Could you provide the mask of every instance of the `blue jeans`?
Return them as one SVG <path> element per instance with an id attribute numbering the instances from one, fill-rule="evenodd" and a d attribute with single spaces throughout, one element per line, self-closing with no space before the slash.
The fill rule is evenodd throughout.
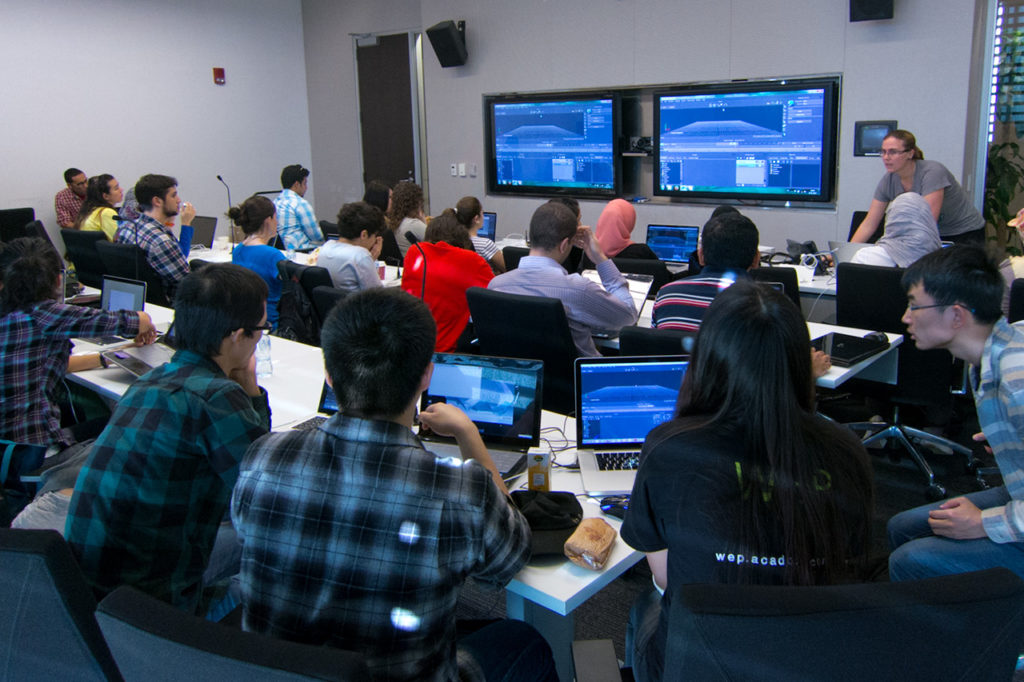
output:
<path id="1" fill-rule="evenodd" d="M 550 646 L 532 626 L 522 621 L 508 619 L 493 623 L 459 639 L 456 646 L 471 654 L 488 682 L 559 682 Z"/>
<path id="2" fill-rule="evenodd" d="M 928 522 L 928 512 L 941 506 L 941 501 L 912 509 L 896 515 L 888 522 L 887 530 L 890 546 L 893 550 L 889 558 L 889 572 L 891 581 L 899 581 L 962 573 L 996 567 L 1005 567 L 1024 578 L 1024 543 L 997 543 L 987 538 L 968 540 L 958 540 L 933 535 Z M 964 495 L 981 510 L 1006 504 L 1010 499 L 1004 485 L 990 489 Z"/>

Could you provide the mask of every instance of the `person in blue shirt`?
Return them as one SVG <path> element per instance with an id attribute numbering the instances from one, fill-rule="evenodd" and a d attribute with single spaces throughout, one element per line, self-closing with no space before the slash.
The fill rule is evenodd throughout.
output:
<path id="1" fill-rule="evenodd" d="M 280 236 L 286 249 L 309 250 L 323 243 L 324 239 L 311 205 L 304 197 L 307 191 L 309 171 L 297 163 L 285 167 L 281 174 L 281 184 L 283 189 L 274 201 L 280 226 Z"/>
<path id="2" fill-rule="evenodd" d="M 286 258 L 282 252 L 268 244 L 277 234 L 276 204 L 264 196 L 254 195 L 238 206 L 231 208 L 228 212 L 229 218 L 241 228 L 246 237 L 233 251 L 232 262 L 256 272 L 267 284 L 269 291 L 267 302 L 267 312 L 268 322 L 276 329 L 278 318 L 278 310 L 277 305 L 281 296 L 282 284 L 278 276 L 277 262 Z"/>

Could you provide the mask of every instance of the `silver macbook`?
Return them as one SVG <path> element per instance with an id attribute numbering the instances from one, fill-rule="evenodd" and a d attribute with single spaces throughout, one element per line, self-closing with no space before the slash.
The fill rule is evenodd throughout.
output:
<path id="1" fill-rule="evenodd" d="M 121 367 L 138 377 L 170 361 L 176 350 L 160 342 L 148 345 L 135 347 L 131 346 L 113 350 L 104 351 L 102 355 L 111 363 Z"/>
<path id="2" fill-rule="evenodd" d="M 114 312 L 122 310 L 137 311 L 144 310 L 147 288 L 146 282 L 103 275 L 103 281 L 101 299 L 101 309 L 110 312 Z M 118 336 L 84 337 L 83 341 L 97 345 L 112 345 L 126 342 L 127 339 Z"/>
<path id="3" fill-rule="evenodd" d="M 201 245 L 208 249 L 212 248 L 218 219 L 215 217 L 199 216 L 195 216 L 192 221 L 193 235 L 192 244 L 195 246 Z"/>
<path id="4" fill-rule="evenodd" d="M 688 364 L 687 356 L 647 356 L 643 357 L 610 357 L 578 358 L 575 363 L 576 437 L 578 461 L 584 489 L 590 496 L 598 496 L 631 493 L 639 461 L 639 454 L 648 433 L 655 427 L 673 418 L 680 386 Z"/>
<path id="5" fill-rule="evenodd" d="M 473 421 L 503 478 L 514 476 L 524 470 L 528 449 L 539 446 L 543 387 L 543 361 L 462 354 L 437 353 L 434 357 L 434 369 L 429 387 L 422 396 L 421 408 L 440 402 L 456 405 Z M 454 439 L 437 436 L 421 425 L 419 434 L 428 450 L 443 456 L 459 457 L 460 453 Z"/>
<path id="6" fill-rule="evenodd" d="M 873 245 L 866 243 L 857 243 L 847 242 L 829 241 L 829 249 L 833 256 L 834 264 L 851 262 L 856 253 L 864 248 Z"/>
<path id="7" fill-rule="evenodd" d="M 690 226 L 650 224 L 647 227 L 646 240 L 647 246 L 651 248 L 660 260 L 672 263 L 688 263 L 690 255 L 697 248 L 700 231 L 699 226 Z"/>

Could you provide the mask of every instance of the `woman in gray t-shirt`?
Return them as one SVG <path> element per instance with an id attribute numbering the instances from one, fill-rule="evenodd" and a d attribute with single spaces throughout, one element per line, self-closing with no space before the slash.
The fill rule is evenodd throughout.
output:
<path id="1" fill-rule="evenodd" d="M 957 242 L 983 242 L 985 221 L 969 201 L 961 186 L 947 168 L 937 161 L 925 161 L 913 134 L 904 130 L 894 130 L 882 142 L 882 159 L 887 172 L 877 186 L 867 216 L 850 240 L 854 242 L 867 242 L 877 230 L 888 203 L 900 194 L 911 191 L 920 194 L 930 206 L 942 239 Z"/>

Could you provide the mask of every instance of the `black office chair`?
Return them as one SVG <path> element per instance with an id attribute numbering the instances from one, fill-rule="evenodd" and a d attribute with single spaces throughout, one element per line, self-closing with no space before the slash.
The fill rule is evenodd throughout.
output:
<path id="1" fill-rule="evenodd" d="M 612 259 L 621 273 L 640 274 L 650 275 L 654 278 L 647 298 L 653 300 L 661 286 L 673 280 L 673 275 L 662 260 L 652 259 L 622 258 L 616 257 Z"/>
<path id="2" fill-rule="evenodd" d="M 522 257 L 529 255 L 529 249 L 524 247 L 507 246 L 502 249 L 503 257 L 507 271 L 516 270 Z M 575 270 L 568 270 L 568 265 L 566 265 L 567 271 L 572 272 Z"/>
<path id="3" fill-rule="evenodd" d="M 301 281 L 302 272 L 310 266 L 300 265 L 286 259 L 277 262 L 278 273 L 282 283 L 282 291 L 278 306 L 279 317 L 277 330 L 273 333 L 278 336 L 310 345 L 319 345 L 320 325 L 319 317 L 314 309 L 311 297 L 306 292 Z"/>
<path id="4" fill-rule="evenodd" d="M 632 326 L 621 328 L 619 335 L 619 355 L 626 356 L 670 355 L 691 354 L 696 333 L 673 329 L 661 329 Z"/>
<path id="5" fill-rule="evenodd" d="M 313 288 L 312 293 L 312 302 L 321 322 L 325 321 L 332 308 L 349 296 L 349 292 L 330 286 L 319 285 Z"/>
<path id="6" fill-rule="evenodd" d="M 108 274 L 125 279 L 133 279 L 143 281 L 147 283 L 146 302 L 165 307 L 172 307 L 172 302 L 167 295 L 160 276 L 147 261 L 146 252 L 137 246 L 129 244 L 116 244 L 104 240 L 95 242 L 95 248 L 104 267 L 104 274 Z"/>
<path id="7" fill-rule="evenodd" d="M 29 207 L 23 208 L 0 209 L 0 241 L 7 242 L 17 238 L 29 236 L 26 231 L 26 225 L 35 220 L 34 208 Z"/>
<path id="8" fill-rule="evenodd" d="M 867 215 L 867 211 L 854 211 L 852 215 L 847 242 L 851 240 L 854 234 Z M 873 235 L 869 238 L 868 243 L 875 243 L 884 234 L 885 220 L 884 213 L 878 227 Z"/>
<path id="9" fill-rule="evenodd" d="M 1007 318 L 1011 324 L 1024 319 L 1024 279 L 1015 279 L 1010 286 L 1009 307 Z"/>
<path id="10" fill-rule="evenodd" d="M 403 257 L 394 233 L 391 229 L 386 229 L 383 235 L 382 242 L 382 247 L 380 255 L 380 259 L 385 261 L 389 265 L 401 266 L 403 262 Z"/>
<path id="11" fill-rule="evenodd" d="M 361 654 L 331 647 L 299 643 L 252 633 L 194 616 L 129 586 L 121 586 L 103 599 L 96 612 L 96 618 L 120 670 L 127 680 L 177 680 L 187 677 L 199 680 L 323 680 L 358 681 L 369 679 L 369 672 Z"/>
<path id="12" fill-rule="evenodd" d="M 904 269 L 845 263 L 840 263 L 837 269 L 836 317 L 838 325 L 905 335 L 898 349 L 898 381 L 896 386 L 867 381 L 849 385 L 862 387 L 868 394 L 885 399 L 894 406 L 892 422 L 863 422 L 848 424 L 851 429 L 865 434 L 864 445 L 892 438 L 902 445 L 927 478 L 926 496 L 934 501 L 945 496 L 945 489 L 936 480 L 931 468 L 913 441 L 935 444 L 947 448 L 964 457 L 969 470 L 976 468 L 978 463 L 971 450 L 953 441 L 910 426 L 901 420 L 900 406 L 926 406 L 939 404 L 952 398 L 950 391 L 956 377 L 962 376 L 962 364 L 959 371 L 948 351 L 935 349 L 923 351 L 905 334 L 906 328 L 901 319 L 906 309 L 906 298 L 900 282 Z"/>
<path id="13" fill-rule="evenodd" d="M 681 586 L 671 600 L 663 680 L 871 680 L 875 682 L 922 682 L 936 680 L 1011 680 L 1024 633 L 1024 582 L 1005 567 L 915 581 L 824 586 L 769 586 L 722 584 L 691 584 Z M 592 640 L 572 644 L 577 682 L 621 680 L 611 640 Z"/>
<path id="14" fill-rule="evenodd" d="M 101 241 L 106 242 L 106 237 L 102 231 L 82 231 L 70 229 L 61 229 L 61 236 L 66 248 L 66 258 L 73 263 L 78 279 L 82 284 L 99 289 L 103 285 L 102 276 L 107 272 L 96 248 L 96 244 Z"/>
<path id="15" fill-rule="evenodd" d="M 94 617 L 96 602 L 67 544 L 58 532 L 51 530 L 33 530 L 2 528 L 0 532 L 0 600 L 5 614 L 0 625 L 0 667 L 6 680 L 122 680 L 121 675 Z"/>
<path id="16" fill-rule="evenodd" d="M 337 239 L 340 233 L 339 232 L 338 224 L 326 220 L 322 220 L 318 222 L 325 239 Z"/>
<path id="17" fill-rule="evenodd" d="M 472 319 L 479 342 L 480 353 L 487 355 L 542 360 L 544 364 L 543 408 L 563 414 L 571 414 L 574 410 L 574 390 L 573 365 L 578 353 L 570 331 L 563 303 L 554 298 L 519 295 L 472 287 L 466 293 Z"/>
<path id="18" fill-rule="evenodd" d="M 766 283 L 777 283 L 782 285 L 784 294 L 801 310 L 801 304 L 797 272 L 794 268 L 762 266 L 749 270 L 748 274 L 755 281 Z"/>

